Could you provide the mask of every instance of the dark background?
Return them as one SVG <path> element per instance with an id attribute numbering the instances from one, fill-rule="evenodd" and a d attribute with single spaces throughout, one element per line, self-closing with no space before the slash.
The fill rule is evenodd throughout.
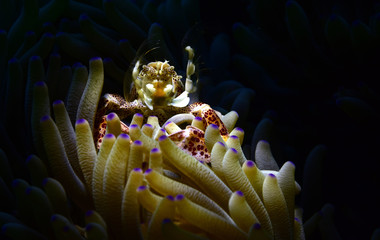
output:
<path id="1" fill-rule="evenodd" d="M 367 121 L 359 121 L 347 115 L 338 105 L 336 95 L 341 89 L 356 89 L 363 83 L 368 84 L 375 93 L 379 93 L 378 74 L 379 58 L 378 51 L 379 41 L 375 42 L 376 47 L 371 50 L 375 53 L 359 64 L 353 60 L 344 65 L 343 69 L 336 67 L 340 64 L 332 59 L 332 67 L 325 69 L 320 64 L 320 72 L 325 72 L 316 78 L 316 84 L 305 85 L 300 88 L 301 92 L 287 99 L 283 98 L 276 102 L 267 99 L 271 96 L 266 96 L 257 91 L 253 102 L 252 111 L 258 114 L 252 114 L 252 120 L 256 125 L 267 109 L 274 110 L 277 114 L 276 138 L 272 151 L 274 156 L 279 162 L 292 161 L 296 163 L 297 169 L 297 181 L 302 182 L 302 167 L 309 151 L 317 144 L 323 144 L 328 148 L 322 175 L 323 181 L 323 191 L 321 197 L 325 203 L 332 203 L 335 208 L 335 223 L 342 239 L 369 239 L 373 231 L 380 226 L 378 219 L 380 209 L 378 205 L 380 198 L 377 193 L 380 187 L 380 178 L 377 172 L 380 166 L 379 148 L 380 144 L 378 118 L 372 118 Z M 376 16 L 379 1 L 297 1 L 303 8 L 308 18 L 317 42 L 329 56 L 330 50 L 326 45 L 324 34 L 324 22 L 334 13 L 343 17 L 350 25 L 359 20 L 367 24 Z M 214 1 L 202 1 L 201 6 L 202 19 L 207 27 L 207 37 L 211 38 L 216 34 L 222 32 L 232 34 L 233 25 L 237 22 L 253 26 L 257 28 L 247 12 L 249 5 L 248 1 L 238 0 L 232 2 Z M 277 46 L 281 46 L 288 53 L 289 59 L 297 59 L 297 54 L 290 42 L 285 23 L 285 16 L 281 16 L 272 24 L 280 27 L 275 33 L 263 30 Z M 239 72 L 233 72 L 237 80 L 244 84 L 249 85 L 250 79 L 239 78 Z M 282 145 L 291 145 L 296 154 L 284 151 Z M 240 51 L 232 40 L 232 54 Z M 274 79 L 279 82 L 291 81 L 284 76 Z M 378 111 L 380 105 L 378 101 L 372 101 L 372 106 Z M 311 81 L 306 77 L 301 75 L 302 81 Z M 276 1 L 282 3 L 284 12 L 286 1 Z M 296 65 L 302 67 L 296 60 Z M 272 77 L 276 74 L 271 71 Z M 283 22 L 277 21 L 282 18 Z"/>

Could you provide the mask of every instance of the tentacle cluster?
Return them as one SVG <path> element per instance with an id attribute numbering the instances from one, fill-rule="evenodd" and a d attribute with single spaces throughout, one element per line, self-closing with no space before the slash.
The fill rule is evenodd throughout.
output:
<path id="1" fill-rule="evenodd" d="M 369 24 L 365 23 L 365 16 L 351 25 L 340 7 L 330 17 L 319 19 L 321 24 L 312 24 L 308 10 L 326 10 L 326 5 L 311 8 L 295 1 L 280 2 L 252 0 L 248 11 L 253 21 L 247 25 L 236 23 L 232 29 L 233 37 L 221 32 L 213 38 L 207 57 L 215 75 L 205 86 L 202 99 L 219 110 L 224 115 L 218 115 L 228 130 L 226 137 L 208 119 L 209 127 L 191 113 L 182 115 L 173 110 L 155 112 L 156 117 L 150 117 L 152 112 L 140 110 L 144 105 L 138 101 L 130 103 L 142 116 L 136 116 L 131 124 L 123 125 L 121 111 L 114 114 L 104 113 L 103 141 L 110 146 L 101 152 L 85 140 L 91 136 L 92 125 L 97 126 L 96 110 L 103 83 L 103 63 L 106 76 L 106 89 L 121 89 L 124 71 L 135 56 L 136 50 L 142 41 L 160 42 L 160 48 L 171 64 L 179 65 L 173 54 L 176 44 L 166 45 L 165 41 L 179 43 L 185 31 L 200 21 L 199 4 L 205 3 L 196 0 L 166 1 L 123 1 L 119 0 L 91 1 L 60 0 L 44 1 L 30 0 L 21 4 L 5 0 L 1 7 L 0 36 L 1 115 L 0 186 L 1 197 L 0 238 L 23 239 L 101 239 L 118 237 L 108 230 L 102 218 L 110 218 L 89 210 L 81 220 L 77 217 L 84 213 L 76 208 L 94 209 L 103 192 L 103 180 L 113 178 L 93 178 L 114 170 L 115 161 L 107 162 L 110 155 L 117 156 L 110 145 L 126 143 L 122 133 L 137 137 L 129 144 L 130 154 L 139 154 L 138 149 L 142 147 L 137 140 L 149 144 L 149 159 L 141 166 L 145 180 L 156 171 L 165 177 L 169 176 L 177 183 L 186 182 L 181 189 L 181 197 L 167 189 L 158 196 L 155 180 L 138 188 L 137 199 L 147 212 L 153 212 L 148 225 L 151 233 L 161 232 L 166 237 L 195 237 L 193 233 L 206 234 L 194 224 L 179 222 L 169 209 L 191 206 L 186 199 L 198 204 L 197 197 L 208 203 L 211 198 L 188 177 L 171 165 L 160 148 L 159 136 L 169 134 L 155 128 L 164 124 L 158 120 L 174 115 L 170 120 L 180 126 L 169 138 L 181 148 L 189 149 L 194 128 L 204 131 L 204 144 L 211 158 L 203 159 L 196 143 L 187 154 L 192 153 L 196 145 L 196 159 L 206 162 L 219 179 L 234 192 L 228 203 L 230 207 L 246 198 L 247 204 L 228 213 L 220 211 L 220 205 L 212 203 L 210 209 L 227 219 L 231 218 L 241 230 L 246 232 L 248 227 L 238 219 L 245 213 L 248 224 L 256 221 L 251 212 L 247 194 L 242 188 L 236 191 L 232 189 L 234 181 L 224 174 L 224 166 L 238 166 L 224 161 L 226 154 L 236 158 L 261 201 L 264 195 L 264 179 L 249 177 L 249 171 L 257 175 L 257 169 L 281 170 L 270 152 L 271 133 L 275 118 L 266 113 L 254 132 L 251 148 L 241 147 L 244 132 L 234 128 L 233 119 L 225 109 L 232 109 L 239 112 L 239 126 L 243 126 L 247 135 L 253 134 L 252 113 L 254 118 L 261 114 L 261 110 L 249 111 L 255 93 L 261 109 L 273 108 L 281 109 L 295 119 L 316 118 L 315 112 L 304 109 L 331 109 L 324 106 L 338 86 L 343 85 L 335 96 L 337 106 L 362 125 L 373 127 L 379 118 L 378 99 L 371 83 L 378 47 L 375 43 L 380 37 L 378 13 L 370 17 Z M 322 163 L 326 150 L 325 146 L 319 145 L 308 156 L 304 170 L 302 198 L 306 218 L 321 208 L 324 177 Z M 333 226 L 331 205 L 326 205 L 304 225 L 306 237 L 318 230 L 322 236 L 338 239 L 339 235 Z M 305 153 L 293 147 L 299 144 L 285 139 L 281 148 L 289 152 Z M 91 58 L 89 79 L 87 68 L 77 62 L 71 67 L 61 64 L 71 64 L 78 61 L 85 63 Z M 315 128 L 302 130 L 302 136 L 315 136 Z M 121 196 L 136 196 L 133 184 Z M 323 129 L 332 125 L 318 118 L 314 121 Z M 294 233 L 302 230 L 301 220 L 294 221 Z M 360 78 L 357 89 L 351 90 L 357 82 L 358 73 L 369 73 Z M 300 130 L 288 127 L 286 135 L 290 136 Z M 182 122 L 191 122 L 191 132 L 183 128 Z M 266 174 L 274 174 L 281 189 L 280 177 L 275 173 L 262 170 Z M 129 220 L 132 227 L 136 219 L 129 215 L 122 220 Z M 231 46 L 232 40 L 242 54 L 237 54 Z M 252 232 L 260 228 L 261 224 L 254 223 L 251 227 Z M 282 189 L 288 209 L 292 208 L 287 196 Z M 236 80 L 249 79 L 245 86 Z M 192 68 L 187 67 L 187 79 L 192 73 Z M 117 192 L 112 187 L 107 189 L 107 194 Z M 283 99 L 297 99 L 288 105 Z M 139 205 L 134 201 L 122 207 Z M 246 159 L 254 159 L 256 168 Z M 142 175 L 137 170 L 134 180 Z M 270 219 L 276 217 L 267 210 Z M 37 155 L 31 155 L 24 161 L 30 151 Z M 187 84 L 185 88 L 190 92 L 192 88 Z M 287 157 L 298 162 L 298 157 Z M 141 124 L 142 119 L 147 120 L 147 124 Z M 86 228 L 76 228 L 77 223 Z M 304 100 L 299 106 L 300 95 Z M 74 210 L 67 207 L 69 201 Z M 110 205 L 117 206 L 111 201 L 107 200 Z M 332 135 L 340 133 L 331 130 Z M 150 174 L 146 167 L 153 169 Z"/>
<path id="2" fill-rule="evenodd" d="M 209 150 L 212 156 L 210 166 L 198 160 L 178 147 L 170 138 L 169 132 L 175 127 L 166 124 L 167 132 L 158 125 L 144 124 L 141 114 L 135 114 L 129 129 L 129 135 L 122 133 L 121 128 L 113 128 L 116 114 L 107 117 L 107 133 L 98 152 L 95 150 L 89 122 L 83 119 L 78 120 L 75 125 L 79 163 L 85 180 L 76 179 L 85 187 L 80 191 L 87 194 L 89 201 L 93 200 L 95 209 L 104 218 L 111 236 L 134 236 L 138 238 L 164 235 L 156 226 L 157 214 L 161 214 L 159 219 L 169 219 L 180 227 L 211 238 L 220 237 L 244 239 L 250 236 L 263 235 L 270 239 L 280 239 L 284 236 L 288 239 L 304 239 L 302 227 L 296 228 L 294 221 L 300 221 L 301 215 L 295 220 L 295 195 L 301 190 L 294 180 L 294 165 L 288 161 L 279 171 L 260 171 L 252 160 L 241 159 L 240 139 L 232 134 L 226 142 L 216 141 Z M 46 148 L 50 160 L 57 153 L 51 148 Z M 42 118 L 42 123 L 47 121 L 54 125 L 54 121 Z M 76 175 L 62 179 L 63 184 Z M 247 219 L 243 222 L 241 213 L 247 215 Z M 167 209 L 164 213 L 160 213 L 164 205 Z M 211 125 L 205 129 L 212 128 L 219 129 Z M 234 132 L 242 132 L 240 128 Z M 47 128 L 42 124 L 41 129 Z M 220 139 L 222 135 L 217 131 Z M 57 173 L 62 170 L 53 170 Z M 264 148 L 260 151 L 269 150 Z M 168 201 L 173 203 L 164 204 Z"/>
<path id="3" fill-rule="evenodd" d="M 41 159 L 33 155 L 29 157 L 26 164 L 31 177 L 32 186 L 26 181 L 9 176 L 6 156 L 0 155 L 1 163 L 5 170 L 1 172 L 2 192 L 9 204 L 17 204 L 18 218 L 2 212 L 2 234 L 18 239 L 26 235 L 35 239 L 84 239 L 118 239 L 128 235 L 137 238 L 163 238 L 174 235 L 191 237 L 222 238 L 226 237 L 242 239 L 252 237 L 275 239 L 284 237 L 303 239 L 302 213 L 295 207 L 294 198 L 301 188 L 294 182 L 294 165 L 289 162 L 279 169 L 270 151 L 268 142 L 260 140 L 255 142 L 255 161 L 247 160 L 242 145 L 245 131 L 235 126 L 237 115 L 234 111 L 223 115 L 204 105 L 200 107 L 213 116 L 208 120 L 195 114 L 177 114 L 161 125 L 158 117 L 150 116 L 145 120 L 141 113 L 134 114 L 129 126 L 123 125 L 117 113 L 108 113 L 104 119 L 106 123 L 105 136 L 99 150 L 94 145 L 92 124 L 96 119 L 96 111 L 103 82 L 103 61 L 99 58 L 90 59 L 89 74 L 78 74 L 86 72 L 83 66 L 77 66 L 73 79 L 86 83 L 77 106 L 66 107 L 63 101 L 54 101 L 51 113 L 48 88 L 44 82 L 38 81 L 31 86 L 33 103 L 31 110 L 33 141 Z M 205 142 L 193 147 L 204 146 L 209 155 L 209 159 L 198 159 L 181 148 L 194 141 L 191 134 L 182 133 L 189 129 Z M 68 199 L 81 209 L 86 211 L 85 221 L 76 226 L 77 221 L 69 216 Z M 266 139 L 267 124 L 259 124 L 254 139 Z M 41 63 L 41 59 L 37 58 L 30 60 L 33 70 Z M 321 224 L 323 218 L 318 214 L 310 225 Z M 186 137 L 180 141 L 172 141 L 182 134 Z M 311 157 L 312 161 L 320 161 L 318 157 Z M 193 108 L 195 113 L 200 108 Z M 221 124 L 216 124 L 215 119 Z"/>
<path id="4" fill-rule="evenodd" d="M 75 135 L 78 160 L 82 177 L 78 177 L 70 163 L 61 133 L 63 129 L 70 128 L 70 124 L 62 125 L 62 129 L 48 116 L 42 116 L 40 123 L 40 129 L 48 160 L 54 175 L 59 179 L 76 202 L 84 207 L 91 208 L 92 203 L 107 224 L 107 231 L 110 237 L 117 239 L 121 236 L 133 236 L 137 238 L 162 236 L 162 230 L 156 227 L 158 219 L 169 219 L 183 230 L 193 232 L 211 238 L 222 238 L 226 236 L 230 238 L 244 239 L 249 236 L 264 235 L 270 239 L 291 238 L 304 239 L 302 227 L 296 228 L 294 197 L 300 190 L 294 179 L 294 165 L 288 161 L 278 172 L 273 171 L 267 172 L 259 170 L 253 161 L 246 160 L 241 147 L 243 131 L 232 124 L 227 128 L 233 129 L 225 141 L 219 128 L 216 124 L 199 125 L 200 119 L 194 119 L 194 125 L 205 127 L 204 142 L 211 155 L 210 166 L 195 158 L 178 147 L 170 138 L 169 132 L 178 133 L 179 126 L 172 122 L 165 124 L 165 129 L 161 128 L 156 117 L 150 117 L 145 125 L 141 114 L 135 114 L 129 126 L 129 134 L 122 133 L 119 117 L 115 114 L 109 114 L 106 119 L 107 123 L 106 134 L 98 152 L 95 147 L 90 122 L 82 118 L 77 120 L 75 126 Z M 95 58 L 90 65 L 89 82 L 93 81 L 95 85 L 87 84 L 90 88 L 100 84 L 90 71 L 101 72 L 101 60 Z M 86 112 L 91 101 L 87 100 L 87 105 L 80 105 L 77 115 L 93 119 L 93 115 Z M 247 210 L 250 222 L 242 223 L 240 213 L 242 208 Z M 56 123 L 62 122 L 67 114 L 56 115 Z M 264 152 L 269 150 L 259 143 L 256 152 Z M 91 92 L 90 99 L 99 99 L 99 96 Z M 165 205 L 166 210 L 156 217 Z M 147 197 L 138 197 L 144 193 Z M 297 216 L 298 222 L 302 216 Z M 90 94 L 89 90 L 83 94 Z M 64 106 L 60 107 L 65 112 Z M 168 201 L 173 203 L 164 204 Z"/>

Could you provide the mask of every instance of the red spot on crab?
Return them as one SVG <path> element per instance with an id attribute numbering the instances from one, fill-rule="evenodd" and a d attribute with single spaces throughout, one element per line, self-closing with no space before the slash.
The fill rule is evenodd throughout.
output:
<path id="1" fill-rule="evenodd" d="M 206 127 L 211 124 L 213 124 L 217 125 L 224 140 L 226 141 L 228 138 L 228 132 L 224 124 L 219 117 L 215 110 L 212 109 L 209 105 L 205 104 L 195 104 L 192 108 L 191 113 L 195 116 L 200 116 L 202 119 L 205 127 Z M 204 135 L 201 137 L 204 138 Z"/>
<path id="2" fill-rule="evenodd" d="M 133 92 L 130 99 L 126 100 L 121 96 L 114 94 L 106 94 L 100 102 L 95 122 L 94 135 L 96 147 L 99 149 L 106 131 L 107 124 L 105 120 L 106 114 L 114 111 L 119 117 L 122 120 L 136 113 L 144 113 L 144 116 L 147 117 L 152 115 L 157 116 L 159 123 L 163 124 L 169 117 L 179 113 L 190 113 L 197 117 L 200 117 L 203 123 L 204 128 L 211 124 L 215 124 L 218 128 L 224 140 L 228 140 L 228 131 L 219 117 L 217 112 L 212 109 L 209 105 L 203 103 L 197 102 L 185 107 L 176 108 L 169 106 L 160 111 L 150 110 L 137 98 L 137 93 Z M 179 147 L 199 160 L 206 162 L 210 162 L 210 156 L 204 143 L 204 131 L 189 125 L 187 128 L 177 133 L 175 133 L 169 136 L 177 145 Z M 129 129 L 127 125 L 121 123 L 122 132 L 129 133 Z"/>
<path id="3" fill-rule="evenodd" d="M 207 156 L 203 153 L 203 149 L 206 149 L 204 141 L 204 138 L 200 138 L 199 135 L 204 136 L 203 131 L 192 126 L 187 126 L 186 129 L 180 131 L 176 133 L 169 135 L 169 138 L 176 143 L 176 145 L 180 148 L 185 152 L 191 155 L 197 159 L 198 160 L 203 161 L 209 163 L 211 159 L 210 160 L 210 156 L 206 157 Z"/>
<path id="4" fill-rule="evenodd" d="M 103 139 L 105 135 L 106 131 L 107 124 L 106 119 L 106 117 L 108 116 L 104 115 L 101 120 L 101 121 L 98 126 L 98 133 L 95 138 L 95 142 L 97 149 L 100 149 L 102 142 Z M 129 127 L 125 124 L 122 121 L 121 123 L 121 129 L 122 133 L 130 134 L 129 133 Z"/>

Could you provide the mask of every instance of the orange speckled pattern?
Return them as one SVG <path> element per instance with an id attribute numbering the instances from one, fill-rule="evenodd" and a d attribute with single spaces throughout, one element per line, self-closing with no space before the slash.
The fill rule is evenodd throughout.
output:
<path id="1" fill-rule="evenodd" d="M 140 100 L 135 100 L 131 102 L 127 102 L 124 98 L 116 94 L 106 94 L 101 100 L 97 113 L 94 132 L 95 144 L 99 150 L 101 143 L 106 131 L 106 115 L 110 112 L 115 112 L 119 117 L 122 120 L 136 113 L 142 113 L 145 119 L 152 115 L 157 116 L 161 125 L 170 117 L 180 113 L 191 113 L 195 116 L 201 117 L 205 128 L 210 124 L 214 124 L 218 126 L 221 136 L 226 142 L 229 136 L 228 131 L 216 112 L 207 104 L 199 102 L 193 103 L 186 107 L 177 107 L 169 106 L 158 108 L 151 110 L 146 107 Z M 178 146 L 185 151 L 198 159 L 206 162 L 210 162 L 210 155 L 204 145 L 204 132 L 196 127 L 189 126 L 184 130 L 173 134 L 169 137 L 175 141 Z M 122 122 L 122 132 L 129 134 L 129 129 L 127 125 Z"/>
<path id="2" fill-rule="evenodd" d="M 185 152 L 191 155 L 197 159 L 204 162 L 209 163 L 211 162 L 210 154 L 207 149 L 204 142 L 204 132 L 201 130 L 192 126 L 188 126 L 183 130 L 169 135 L 169 138 L 180 148 Z"/>
<path id="3" fill-rule="evenodd" d="M 100 149 L 102 142 L 104 135 L 105 137 L 107 124 L 106 119 L 107 115 L 104 115 L 99 122 L 99 124 L 96 132 L 97 134 L 95 140 L 97 142 L 95 142 L 97 149 Z M 129 128 L 125 123 L 121 122 L 121 131 L 124 133 L 129 134 Z"/>
<path id="4" fill-rule="evenodd" d="M 97 134 L 95 138 L 96 144 L 97 149 L 100 149 L 101 144 L 104 136 L 105 136 L 107 122 L 106 124 L 106 115 L 104 115 L 99 122 L 98 125 L 97 131 L 95 131 Z"/>
<path id="5" fill-rule="evenodd" d="M 208 125 L 213 124 L 217 125 L 219 129 L 221 135 L 225 142 L 228 138 L 228 131 L 224 124 L 216 113 L 209 105 L 205 104 L 200 104 L 198 105 L 192 109 L 191 113 L 195 116 L 197 117 L 198 116 L 202 118 L 205 127 L 206 129 Z"/>

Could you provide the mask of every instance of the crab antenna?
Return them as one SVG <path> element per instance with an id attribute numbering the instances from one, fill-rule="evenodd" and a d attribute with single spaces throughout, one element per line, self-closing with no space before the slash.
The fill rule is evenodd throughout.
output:
<path id="1" fill-rule="evenodd" d="M 189 46 L 188 45 L 185 49 L 188 53 L 188 60 L 186 74 L 185 91 L 189 92 L 190 93 L 195 91 L 196 89 L 191 78 L 195 71 L 195 66 L 192 60 L 193 60 L 194 54 L 194 50 Z"/>

